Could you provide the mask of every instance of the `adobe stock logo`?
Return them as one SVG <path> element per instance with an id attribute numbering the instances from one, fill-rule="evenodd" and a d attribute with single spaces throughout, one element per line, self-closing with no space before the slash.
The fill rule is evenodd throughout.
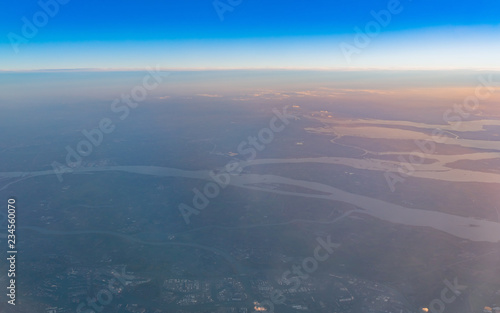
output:
<path id="1" fill-rule="evenodd" d="M 327 235 L 326 240 L 320 237 L 315 238 L 318 244 L 315 248 L 312 256 L 304 258 L 300 265 L 294 264 L 291 270 L 287 270 L 283 273 L 281 279 L 286 286 L 292 285 L 289 289 L 289 291 L 296 292 L 301 286 L 303 281 L 309 278 L 318 268 L 320 263 L 327 261 L 341 245 L 331 241 L 331 236 Z M 261 302 L 255 301 L 269 313 L 274 313 L 275 305 L 283 304 L 287 299 L 281 290 L 272 290 L 269 297 L 269 300 L 265 300 Z M 257 310 L 257 308 L 251 313 L 256 313 L 263 310 Z M 296 276 L 289 276 L 293 273 Z"/>
<path id="2" fill-rule="evenodd" d="M 158 64 L 155 69 L 148 68 L 148 74 L 143 75 L 142 83 L 135 86 L 126 94 L 121 94 L 120 98 L 115 98 L 110 105 L 110 109 L 115 115 L 111 117 L 103 117 L 97 124 L 97 126 L 89 131 L 85 129 L 81 132 L 84 138 L 74 146 L 66 145 L 66 152 L 65 165 L 56 161 L 52 162 L 53 173 L 56 175 L 59 182 L 63 182 L 63 174 L 68 173 L 72 173 L 78 168 L 82 167 L 84 158 L 89 157 L 93 152 L 97 148 L 102 144 L 105 138 L 115 131 L 118 122 L 126 120 L 129 116 L 131 111 L 137 109 L 141 103 L 146 100 L 150 93 L 163 82 L 163 78 L 170 74 L 163 74 Z"/>
<path id="3" fill-rule="evenodd" d="M 218 196 L 223 189 L 230 185 L 231 177 L 238 176 L 243 170 L 243 165 L 248 165 L 257 157 L 258 153 L 263 151 L 267 146 L 273 142 L 275 138 L 275 134 L 279 133 L 284 130 L 287 125 L 289 125 L 291 120 L 299 119 L 296 116 L 287 112 L 288 105 L 281 112 L 277 109 L 273 109 L 274 116 L 269 121 L 269 127 L 264 127 L 257 132 L 257 136 L 249 136 L 247 140 L 241 141 L 237 148 L 239 155 L 244 156 L 248 156 L 246 159 L 238 161 L 232 160 L 227 163 L 222 170 L 216 172 L 212 170 L 209 174 L 214 182 L 209 181 L 204 186 L 201 191 L 197 188 L 193 189 L 192 207 L 186 204 L 182 203 L 178 206 L 179 211 L 184 219 L 186 225 L 190 224 L 192 215 L 197 215 L 209 205 L 210 200 Z"/>
<path id="4" fill-rule="evenodd" d="M 403 10 L 403 6 L 401 5 L 399 0 L 389 0 L 387 4 L 387 9 L 380 10 L 379 12 L 371 11 L 370 14 L 374 19 L 365 24 L 364 31 L 357 26 L 353 29 L 356 33 L 352 44 L 344 42 L 340 43 L 340 48 L 348 64 L 351 64 L 353 54 L 361 54 L 362 50 L 368 47 L 371 43 L 372 39 L 378 36 L 383 28 L 385 28 L 391 23 L 393 14 L 394 15 L 400 14 Z"/>
<path id="5" fill-rule="evenodd" d="M 242 0 L 225 0 L 228 2 L 227 3 L 220 0 L 214 0 L 212 4 L 221 22 L 224 21 L 224 14 L 227 12 L 232 12 L 236 6 L 238 6 L 244 1 Z"/>
<path id="6" fill-rule="evenodd" d="M 132 275 L 128 275 L 125 271 L 124 267 L 121 274 L 113 270 L 112 273 L 113 277 L 108 283 L 107 287 L 100 290 L 99 291 L 94 298 L 88 297 L 84 302 L 80 302 L 76 310 L 76 313 L 91 313 L 102 312 L 104 307 L 110 304 L 113 300 L 113 295 L 117 296 L 123 291 L 130 281 L 132 281 L 135 277 Z"/>
<path id="7" fill-rule="evenodd" d="M 425 159 L 430 157 L 436 152 L 437 144 L 453 144 L 453 139 L 445 135 L 447 131 L 440 128 L 433 129 L 429 138 L 420 140 L 415 139 L 414 142 L 418 148 L 409 154 L 409 156 L 406 160 L 401 154 L 397 159 L 401 162 L 396 171 L 388 170 L 383 174 L 392 193 L 396 190 L 396 185 L 405 181 L 409 177 L 414 175 L 418 171 L 418 167 L 422 165 Z M 474 90 L 474 95 L 470 95 L 464 98 L 461 104 L 454 104 L 452 108 L 447 109 L 442 115 L 443 125 L 449 126 L 449 130 L 460 132 L 462 123 L 473 116 L 474 112 L 478 110 L 480 103 L 488 99 L 497 91 L 499 82 L 493 80 L 493 74 L 486 76 L 478 76 L 479 83 Z"/>
<path id="8" fill-rule="evenodd" d="M 443 282 L 446 286 L 441 290 L 440 294 L 440 298 L 433 299 L 429 304 L 429 308 L 431 313 L 444 313 L 446 306 L 446 304 L 450 304 L 454 302 L 462 293 L 462 291 L 466 290 L 467 286 L 459 284 L 456 276 L 452 283 L 448 279 L 444 279 Z"/>
<path id="9" fill-rule="evenodd" d="M 27 43 L 38 34 L 40 28 L 44 27 L 48 24 L 50 19 L 55 17 L 59 13 L 60 5 L 65 5 L 71 0 L 49 0 L 47 1 L 41 0 L 37 2 L 41 9 L 35 13 L 33 15 L 30 20 L 25 16 L 22 17 L 21 20 L 23 24 L 21 28 L 21 35 L 13 32 L 8 32 L 7 36 L 13 49 L 15 53 L 19 53 L 19 45 Z"/>

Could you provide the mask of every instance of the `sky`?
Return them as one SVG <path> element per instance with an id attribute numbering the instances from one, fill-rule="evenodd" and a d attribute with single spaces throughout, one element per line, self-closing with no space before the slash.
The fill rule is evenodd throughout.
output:
<path id="1" fill-rule="evenodd" d="M 85 0 L 42 0 L 5 3 L 0 11 L 0 70 L 91 69 L 142 69 L 148 66 L 175 69 L 215 69 L 284 68 L 297 69 L 402 68 L 435 69 L 439 68 L 500 69 L 500 24 L 499 20 L 500 4 L 497 0 L 460 1 L 400 0 L 350 1 L 314 0 L 277 1 L 267 0 L 187 0 L 171 1 L 147 0 L 107 1 Z"/>

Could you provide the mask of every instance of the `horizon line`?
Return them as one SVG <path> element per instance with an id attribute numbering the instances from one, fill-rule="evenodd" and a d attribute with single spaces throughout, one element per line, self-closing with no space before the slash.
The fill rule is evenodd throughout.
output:
<path id="1" fill-rule="evenodd" d="M 280 70 L 287 71 L 369 71 L 500 71 L 500 68 L 464 67 L 239 67 L 235 68 L 215 67 L 190 67 L 186 68 L 180 67 L 150 67 L 120 68 L 52 68 L 30 69 L 0 69 L 0 73 L 14 73 L 47 72 L 125 72 L 135 72 L 146 71 L 152 69 L 157 69 L 161 71 L 171 71 L 175 72 L 184 71 L 264 71 L 276 71 Z"/>

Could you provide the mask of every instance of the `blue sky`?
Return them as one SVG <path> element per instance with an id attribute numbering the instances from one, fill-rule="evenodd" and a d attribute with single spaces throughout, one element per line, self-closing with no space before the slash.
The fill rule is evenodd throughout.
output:
<path id="1" fill-rule="evenodd" d="M 319 0 L 305 1 L 218 0 L 219 15 L 212 0 L 152 1 L 128 1 L 62 0 L 58 2 L 41 0 L 42 3 L 57 3 L 58 8 L 53 17 L 43 11 L 38 1 L 11 2 L 0 10 L 0 69 L 11 70 L 86 68 L 141 68 L 158 65 L 167 68 L 405 68 L 500 68 L 500 24 L 499 20 L 500 2 L 495 0 L 461 1 L 402 0 L 376 1 Z M 379 30 L 370 37 L 367 46 L 355 45 L 356 26 L 366 35 L 366 26 L 374 22 L 379 24 Z M 387 11 L 392 4 L 395 9 L 386 25 L 377 22 L 371 12 Z M 35 25 L 36 35 L 28 36 L 22 31 L 26 20 Z M 353 49 L 347 58 L 341 47 L 342 43 Z M 37 26 L 33 20 L 37 15 L 40 19 Z M 13 37 L 19 44 L 12 45 Z"/>

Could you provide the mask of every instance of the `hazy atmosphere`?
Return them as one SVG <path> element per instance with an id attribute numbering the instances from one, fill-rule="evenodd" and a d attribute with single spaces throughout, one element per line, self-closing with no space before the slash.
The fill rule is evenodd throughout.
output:
<path id="1" fill-rule="evenodd" d="M 0 212 L 0 284 L 4 291 L 0 305 L 1 313 L 251 313 L 255 312 L 416 313 L 500 313 L 500 44 L 499 3 L 495 1 L 460 2 L 415 0 L 302 2 L 229 0 L 199 1 L 107 1 L 43 0 L 3 5 L 0 15 L 0 199 L 4 203 Z"/>

